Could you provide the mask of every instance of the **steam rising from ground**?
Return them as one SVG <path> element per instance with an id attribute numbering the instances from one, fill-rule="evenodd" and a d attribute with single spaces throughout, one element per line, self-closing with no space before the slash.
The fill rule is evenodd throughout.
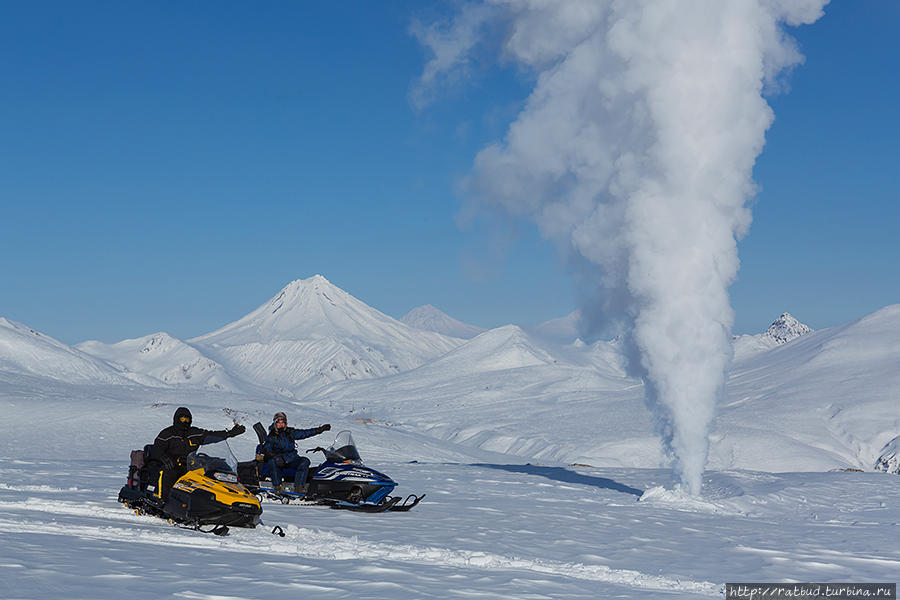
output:
<path id="1" fill-rule="evenodd" d="M 730 338 L 733 316 L 727 291 L 739 268 L 736 241 L 747 231 L 751 218 L 747 203 L 754 193 L 752 169 L 774 115 L 762 95 L 778 86 L 780 76 L 803 59 L 782 27 L 811 23 L 821 16 L 825 0 L 584 0 L 495 0 L 485 4 L 467 5 L 449 22 L 413 26 L 413 34 L 434 53 L 411 97 L 421 105 L 444 84 L 464 73 L 484 38 L 498 33 L 503 37 L 502 58 L 537 75 L 534 89 L 503 140 L 485 147 L 477 156 L 465 188 L 474 203 L 532 219 L 545 236 L 556 241 L 578 266 L 587 299 L 581 310 L 590 322 L 620 324 L 634 369 L 645 383 L 646 395 L 681 488 L 698 495 L 708 450 L 708 436 L 731 356 Z"/>

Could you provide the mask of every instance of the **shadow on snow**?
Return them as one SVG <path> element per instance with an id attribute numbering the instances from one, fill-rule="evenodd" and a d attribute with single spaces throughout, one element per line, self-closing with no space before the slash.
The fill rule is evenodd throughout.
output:
<path id="1" fill-rule="evenodd" d="M 611 479 L 580 474 L 561 467 L 551 467 L 528 464 L 523 465 L 507 464 L 475 464 L 471 466 L 499 469 L 510 472 L 541 476 L 555 481 L 595 487 L 633 495 L 640 497 L 643 491 L 617 482 Z"/>

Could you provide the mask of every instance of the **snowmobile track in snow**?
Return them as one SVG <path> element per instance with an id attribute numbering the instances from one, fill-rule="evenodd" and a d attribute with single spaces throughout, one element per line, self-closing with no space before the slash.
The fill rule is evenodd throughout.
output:
<path id="1" fill-rule="evenodd" d="M 16 520 L 0 519 L 0 532 L 74 537 L 88 539 L 234 552 L 288 556 L 316 560 L 348 560 L 400 562 L 459 569 L 529 571 L 548 575 L 600 582 L 648 590 L 690 592 L 712 596 L 721 595 L 722 584 L 652 575 L 633 570 L 548 560 L 535 560 L 478 551 L 410 545 L 377 544 L 328 532 L 283 524 L 284 537 L 275 537 L 270 532 L 271 524 L 262 524 L 256 530 L 232 528 L 230 536 L 213 538 L 179 530 L 164 521 L 149 517 L 136 515 L 128 509 L 30 499 L 26 501 L 0 502 L 0 509 L 32 515 L 92 517 L 111 521 L 109 525 L 85 526 L 33 519 Z M 116 521 L 145 526 L 140 528 L 122 527 Z"/>

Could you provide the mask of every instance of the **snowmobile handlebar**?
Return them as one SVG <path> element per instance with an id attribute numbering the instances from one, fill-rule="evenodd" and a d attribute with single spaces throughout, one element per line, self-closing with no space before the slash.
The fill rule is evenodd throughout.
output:
<path id="1" fill-rule="evenodd" d="M 307 453 L 320 451 L 324 453 L 325 453 L 325 449 L 321 447 L 314 447 L 316 448 L 308 449 L 306 451 Z"/>

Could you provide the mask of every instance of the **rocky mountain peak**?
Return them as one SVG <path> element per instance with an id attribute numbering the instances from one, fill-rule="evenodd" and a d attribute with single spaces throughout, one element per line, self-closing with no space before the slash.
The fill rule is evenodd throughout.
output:
<path id="1" fill-rule="evenodd" d="M 806 325 L 800 322 L 789 313 L 785 312 L 771 324 L 764 334 L 775 341 L 779 344 L 783 344 L 803 335 L 810 333 L 812 329 Z"/>

